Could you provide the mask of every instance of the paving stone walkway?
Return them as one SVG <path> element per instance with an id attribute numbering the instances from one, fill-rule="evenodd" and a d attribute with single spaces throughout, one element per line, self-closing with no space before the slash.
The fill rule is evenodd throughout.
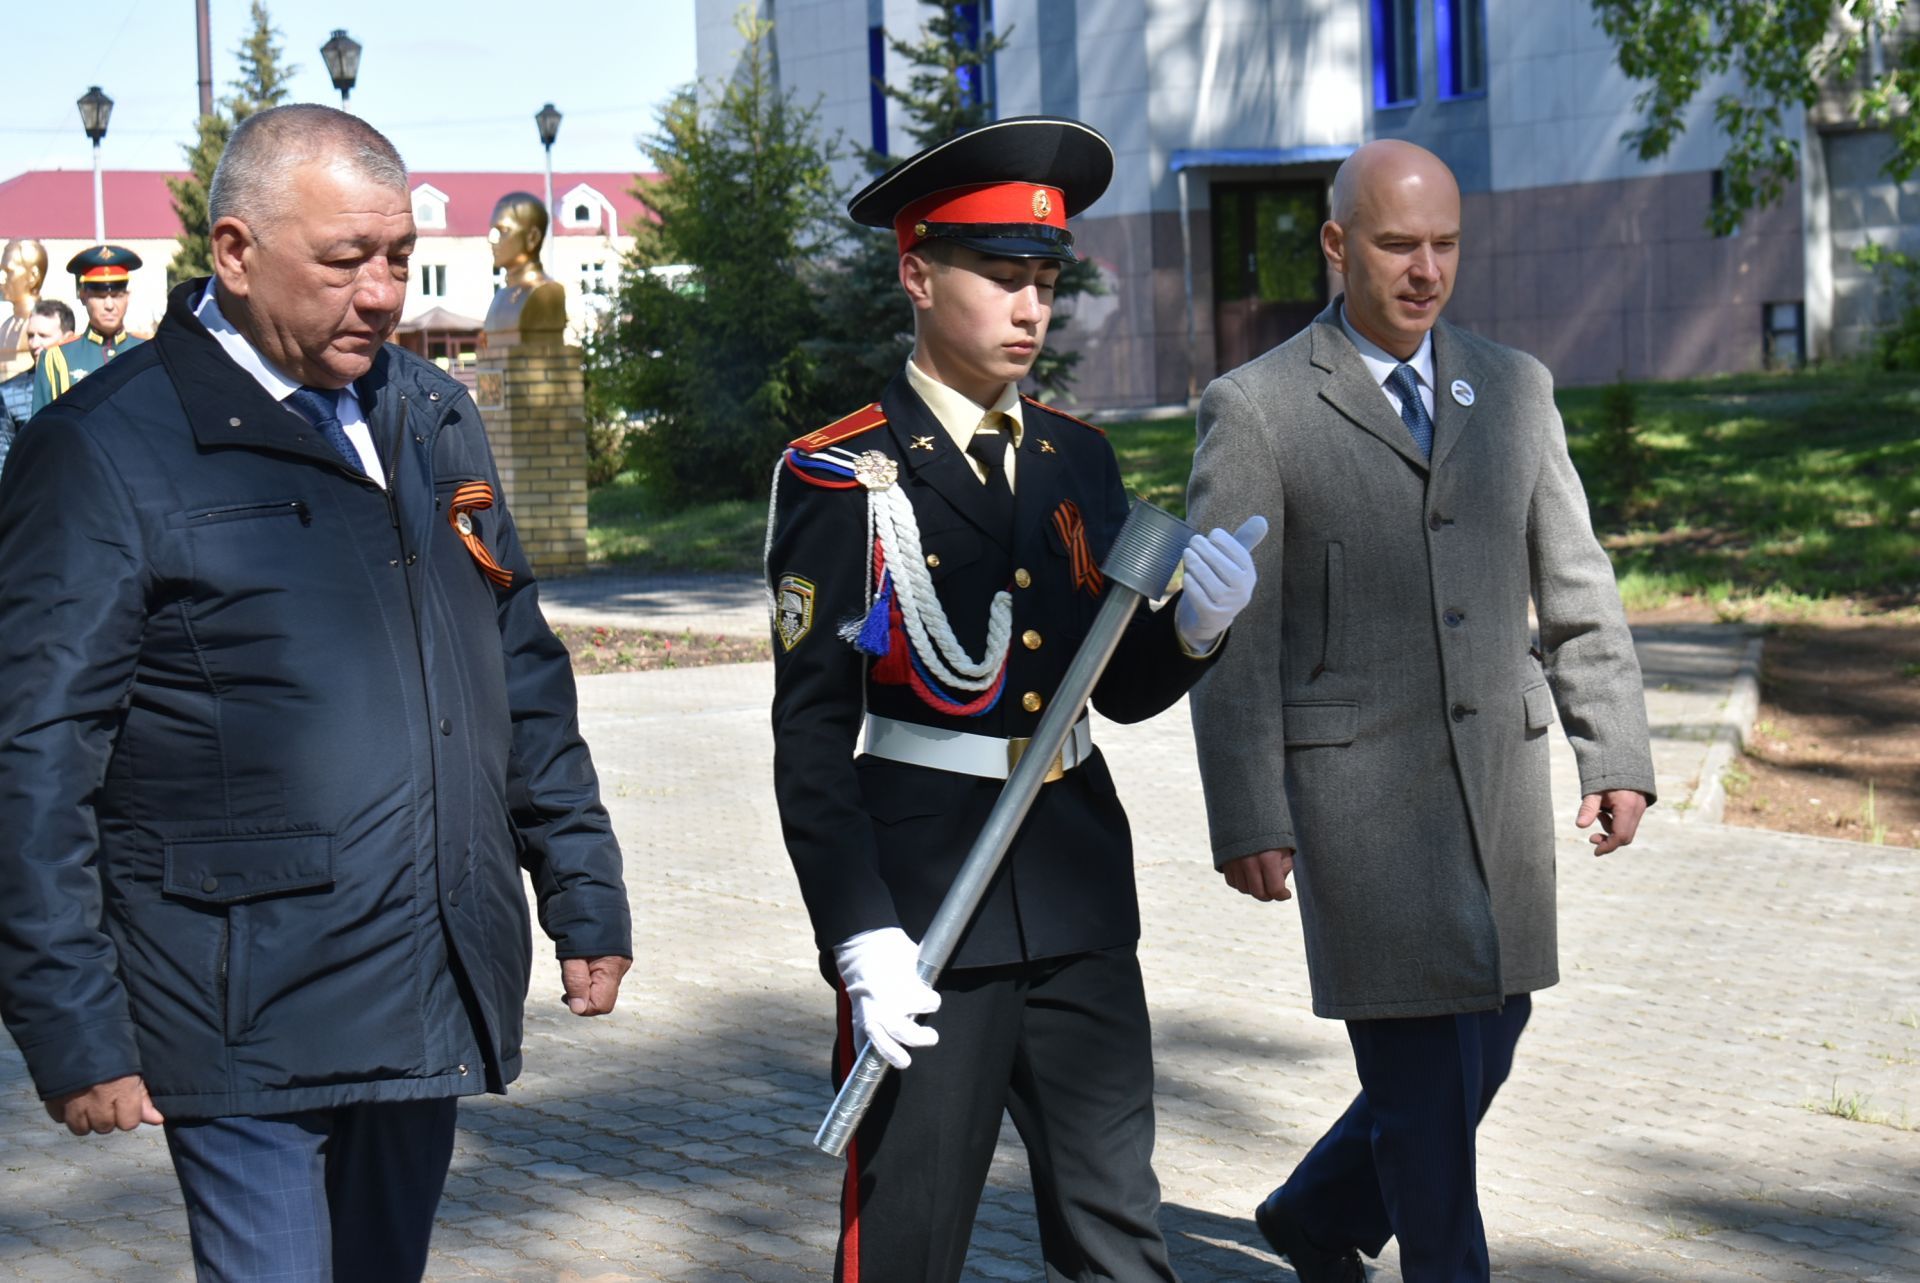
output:
<path id="1" fill-rule="evenodd" d="M 1562 985 L 1539 996 L 1514 1074 L 1481 1132 L 1483 1206 L 1498 1278 L 1543 1283 L 1920 1280 L 1920 1097 L 1920 861 L 1913 852 L 1733 829 L 1679 817 L 1713 746 L 1748 638 L 1718 629 L 1667 630 L 1641 636 L 1663 797 L 1635 847 L 1596 861 L 1571 825 L 1575 785 L 1560 754 Z M 627 853 L 642 954 L 616 1017 L 587 1023 L 564 1015 L 550 963 L 533 980 L 525 1076 L 511 1096 L 467 1105 L 429 1278 L 433 1281 L 792 1283 L 829 1277 L 838 1168 L 807 1143 L 827 1101 L 828 993 L 814 969 L 804 912 L 781 850 L 769 779 L 768 665 L 594 677 L 583 684 L 583 719 Z M 1310 1015 L 1298 925 L 1290 905 L 1259 905 L 1229 892 L 1209 867 L 1187 718 L 1179 710 L 1140 727 L 1096 726 L 1135 821 L 1160 1085 L 1158 1162 L 1175 1262 L 1187 1283 L 1292 1279 L 1261 1247 L 1248 1212 L 1346 1103 L 1354 1082 L 1341 1028 Z M 183 1216 L 157 1133 L 78 1141 L 45 1121 L 11 1047 L 0 1053 L 0 1278 L 136 1282 L 190 1279 Z M 1020 1148 L 1007 1131 L 975 1231 L 968 1280 L 1041 1280 Z M 1399 1279 L 1390 1247 L 1374 1277 Z"/>

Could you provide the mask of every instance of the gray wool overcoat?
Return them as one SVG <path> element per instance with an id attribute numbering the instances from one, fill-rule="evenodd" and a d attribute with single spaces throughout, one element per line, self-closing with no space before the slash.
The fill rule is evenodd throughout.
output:
<path id="1" fill-rule="evenodd" d="M 1295 878 L 1316 1014 L 1345 1019 L 1434 1015 L 1498 1008 L 1505 996 L 1548 987 L 1557 981 L 1554 837 L 1557 818 L 1550 807 L 1548 740 L 1556 706 L 1575 751 L 1583 794 L 1616 788 L 1655 792 L 1640 672 L 1608 559 L 1595 538 L 1544 366 L 1531 357 L 1440 322 L 1435 331 L 1435 436 L 1429 465 L 1340 325 L 1338 299 L 1302 334 L 1210 384 L 1202 398 L 1188 508 L 1197 527 L 1235 529 L 1249 514 L 1266 514 L 1272 531 L 1254 553 L 1260 581 L 1224 655 L 1191 695 L 1215 866 L 1264 849 L 1296 848 Z M 1540 622 L 1537 646 L 1528 619 L 1531 599 Z"/>

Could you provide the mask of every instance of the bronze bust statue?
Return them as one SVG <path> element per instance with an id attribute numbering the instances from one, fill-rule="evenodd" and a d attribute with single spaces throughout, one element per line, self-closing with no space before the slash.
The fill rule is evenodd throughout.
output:
<path id="1" fill-rule="evenodd" d="M 7 241 L 0 251 L 0 284 L 8 306 L 0 316 L 0 369 L 11 372 L 11 366 L 31 364 L 31 354 L 25 343 L 25 330 L 39 297 L 48 266 L 48 252 L 39 240 L 20 238 Z"/>
<path id="2" fill-rule="evenodd" d="M 483 326 L 491 342 L 513 342 L 523 337 L 559 335 L 567 323 L 564 286 L 544 273 L 539 253 L 549 230 L 549 214 L 538 198 L 522 191 L 503 195 L 493 210 L 493 226 L 489 233 L 494 265 L 505 270 L 505 285 L 495 293 Z"/>

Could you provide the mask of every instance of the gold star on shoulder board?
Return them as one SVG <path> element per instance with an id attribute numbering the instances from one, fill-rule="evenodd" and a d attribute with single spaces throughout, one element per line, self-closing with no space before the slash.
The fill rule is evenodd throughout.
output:
<path id="1" fill-rule="evenodd" d="M 930 451 L 934 451 L 933 436 L 915 436 L 910 448 Z"/>
<path id="2" fill-rule="evenodd" d="M 1041 438 L 1039 443 L 1041 453 L 1057 453 L 1056 448 L 1049 439 Z"/>

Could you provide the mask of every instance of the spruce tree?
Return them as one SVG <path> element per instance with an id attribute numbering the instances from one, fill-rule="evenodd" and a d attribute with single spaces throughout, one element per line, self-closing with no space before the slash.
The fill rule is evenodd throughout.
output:
<path id="1" fill-rule="evenodd" d="M 876 379 L 882 383 L 903 366 L 912 349 L 912 315 L 897 281 L 898 249 L 892 232 L 855 228 L 848 232 L 838 275 L 823 280 L 823 336 L 815 343 L 823 364 L 850 406 L 872 399 Z M 916 151 L 996 119 L 991 80 L 994 56 L 1011 43 L 1013 28 L 1000 32 L 979 31 L 969 11 L 979 9 L 960 0 L 923 0 L 931 11 L 914 40 L 887 35 L 889 47 L 910 65 L 904 85 L 880 84 L 881 91 L 902 108 L 904 130 Z M 1061 350 L 1056 337 L 1069 321 L 1061 306 L 1079 296 L 1106 292 L 1100 273 L 1091 262 L 1065 264 L 1056 286 L 1050 337 L 1031 373 L 1042 400 L 1053 400 L 1068 389 L 1080 354 Z M 869 167 L 875 176 L 903 158 L 868 152 Z"/>
<path id="2" fill-rule="evenodd" d="M 660 221 L 640 224 L 622 274 L 619 302 L 590 343 L 589 390 L 595 415 L 638 416 L 645 428 L 629 437 L 628 456 L 654 498 L 669 505 L 762 495 L 780 446 L 837 414 L 821 401 L 809 342 L 820 325 L 814 280 L 838 230 L 833 147 L 820 139 L 815 113 L 778 89 L 771 62 L 771 23 L 743 15 L 738 22 L 746 43 L 734 73 L 725 82 L 686 88 L 671 99 L 642 147 L 660 177 L 635 189 Z M 690 266 L 691 274 L 676 280 L 648 269 L 668 265 Z"/>
<path id="3" fill-rule="evenodd" d="M 186 179 L 167 178 L 176 215 L 181 225 L 180 248 L 167 268 L 169 286 L 212 274 L 208 199 L 212 175 L 236 125 L 257 111 L 283 103 L 290 95 L 289 83 L 298 68 L 282 61 L 284 50 L 262 0 L 253 0 L 251 8 L 252 29 L 237 48 L 241 74 L 229 84 L 233 92 L 221 100 L 214 113 L 197 118 L 194 141 L 181 147 L 190 172 Z"/>

